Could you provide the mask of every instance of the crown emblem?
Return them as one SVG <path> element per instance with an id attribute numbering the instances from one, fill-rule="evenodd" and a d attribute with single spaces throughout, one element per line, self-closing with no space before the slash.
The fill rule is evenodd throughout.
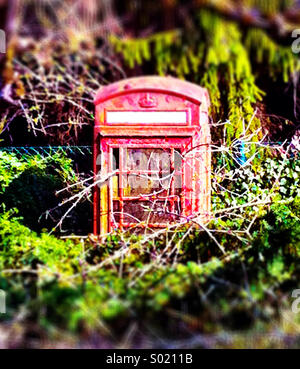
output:
<path id="1" fill-rule="evenodd" d="M 147 93 L 145 96 L 140 99 L 138 103 L 139 103 L 140 107 L 145 108 L 152 108 L 157 106 L 157 100 L 153 97 L 149 96 L 151 95 Z"/>

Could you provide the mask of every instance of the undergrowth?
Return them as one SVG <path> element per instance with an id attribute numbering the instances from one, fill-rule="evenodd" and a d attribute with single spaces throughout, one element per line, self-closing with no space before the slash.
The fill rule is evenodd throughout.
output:
<path id="1" fill-rule="evenodd" d="M 207 227 L 208 232 L 190 223 L 152 235 L 126 234 L 119 232 L 111 233 L 104 243 L 92 236 L 84 240 L 61 240 L 41 230 L 37 233 L 24 226 L 24 219 L 17 214 L 17 210 L 2 210 L 0 217 L 0 288 L 7 292 L 8 314 L 0 318 L 12 320 L 23 310 L 23 320 L 36 323 L 49 333 L 59 329 L 79 334 L 97 332 L 110 335 L 114 332 L 124 332 L 131 322 L 137 321 L 146 327 L 151 326 L 163 335 L 168 333 L 160 328 L 163 321 L 177 335 L 184 325 L 189 332 L 215 333 L 222 329 L 240 330 L 252 328 L 258 324 L 268 325 L 280 318 L 281 309 L 290 309 L 290 294 L 299 281 L 300 231 L 299 217 L 300 203 L 297 182 L 297 160 L 285 162 L 283 176 L 280 180 L 271 202 L 260 206 L 253 217 L 253 207 L 249 206 L 240 210 L 244 220 L 233 219 L 229 216 L 213 219 Z M 11 170 L 7 170 L 7 155 L 1 157 L 7 171 L 1 177 L 2 193 L 6 192 L 10 185 L 27 166 L 35 167 L 36 159 L 29 164 L 11 160 Z M 266 174 L 261 169 L 253 178 L 249 175 L 232 185 L 234 191 L 243 191 L 246 183 L 248 197 L 265 183 L 258 180 Z M 214 191 L 214 206 L 221 210 L 223 202 L 231 204 L 230 198 L 222 192 Z M 269 177 L 271 170 L 277 176 L 276 165 L 282 167 L 280 159 L 266 160 L 265 168 Z M 248 222 L 247 217 L 253 219 L 250 233 L 239 237 L 239 230 L 245 229 L 243 222 Z M 58 173 L 72 180 L 72 171 Z M 225 249 L 225 253 L 221 252 L 215 241 Z M 299 316 L 294 315 L 295 322 L 299 321 Z M 210 231 L 214 233 L 214 240 L 210 236 Z"/>

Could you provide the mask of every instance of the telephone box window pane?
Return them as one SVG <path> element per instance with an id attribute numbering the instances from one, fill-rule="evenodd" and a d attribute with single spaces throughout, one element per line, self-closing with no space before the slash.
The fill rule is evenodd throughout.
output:
<path id="1" fill-rule="evenodd" d="M 119 148 L 113 148 L 113 152 L 112 150 L 113 156 L 113 164 L 112 166 L 113 170 L 117 170 L 121 169 L 119 167 Z"/>
<path id="2" fill-rule="evenodd" d="M 152 171 L 165 171 L 170 172 L 171 157 L 170 156 L 170 149 L 153 149 L 136 148 L 132 149 L 127 149 L 127 169 L 137 171 L 147 170 Z"/>
<path id="3" fill-rule="evenodd" d="M 119 201 L 113 201 L 113 210 L 112 219 L 117 223 L 121 222 L 120 221 L 120 205 Z"/>
<path id="4" fill-rule="evenodd" d="M 174 178 L 174 183 L 175 195 L 179 196 L 181 194 L 182 190 L 182 176 L 180 175 L 175 175 Z"/>
<path id="5" fill-rule="evenodd" d="M 181 203 L 180 196 L 177 196 L 175 197 L 174 206 L 175 220 L 179 220 L 180 219 L 181 209 Z"/>
<path id="6" fill-rule="evenodd" d="M 112 177 L 112 184 L 113 194 L 113 198 L 118 198 L 119 196 L 119 176 L 117 175 Z"/>
<path id="7" fill-rule="evenodd" d="M 114 161 L 112 168 L 119 172 L 111 178 L 113 207 L 111 218 L 112 227 L 120 225 L 122 227 L 132 225 L 138 226 L 140 222 L 150 224 L 166 224 L 180 221 L 181 207 L 182 178 L 183 160 L 179 149 L 165 148 L 146 148 L 137 147 L 133 148 L 112 148 L 112 157 Z"/>
<path id="8" fill-rule="evenodd" d="M 170 187 L 171 176 L 169 175 L 164 178 L 158 178 L 158 176 L 149 174 L 141 175 L 130 174 L 126 177 L 124 188 L 124 197 L 139 197 L 140 195 L 151 194 L 159 193 L 160 196 L 166 196 Z"/>
<path id="9" fill-rule="evenodd" d="M 182 162 L 183 160 L 182 155 L 180 151 L 181 150 L 174 150 L 174 168 L 176 171 L 180 171 L 181 173 L 182 169 Z"/>
<path id="10" fill-rule="evenodd" d="M 137 223 L 141 222 L 154 223 L 166 223 L 174 221 L 174 217 L 171 213 L 171 208 L 170 204 L 163 201 L 156 201 L 154 204 L 149 201 L 129 201 L 124 203 L 124 223 Z"/>

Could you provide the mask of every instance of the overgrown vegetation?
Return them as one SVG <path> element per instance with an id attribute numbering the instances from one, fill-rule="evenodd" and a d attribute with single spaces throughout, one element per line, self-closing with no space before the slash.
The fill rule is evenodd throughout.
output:
<path id="1" fill-rule="evenodd" d="M 66 185 L 72 186 L 73 194 L 79 191 L 80 187 L 78 176 L 74 171 L 72 160 L 68 158 L 62 149 L 57 151 L 53 150 L 46 155 L 39 154 L 33 155 L 28 154 L 24 155 L 0 151 L 0 181 L 1 185 L 0 200 L 6 210 L 15 208 L 18 209 L 18 213 L 23 219 L 22 223 L 33 230 L 40 231 L 44 228 L 50 232 L 56 225 L 66 210 L 66 206 L 64 206 L 64 194 L 62 191 Z M 69 216 L 65 221 L 65 225 L 69 231 L 86 234 L 89 230 L 91 221 L 90 208 L 90 199 L 86 198 Z"/>
<path id="2" fill-rule="evenodd" d="M 210 94 L 212 104 L 211 111 L 215 120 L 228 120 L 231 124 L 227 124 L 227 144 L 231 143 L 233 139 L 241 137 L 245 134 L 245 125 L 249 124 L 248 133 L 254 133 L 253 141 L 258 141 L 267 133 L 271 137 L 270 127 L 272 120 L 264 114 L 264 110 L 253 118 L 256 108 L 258 112 L 266 91 L 258 87 L 259 72 L 264 74 L 264 78 L 271 78 L 280 82 L 288 83 L 290 76 L 300 71 L 299 59 L 291 53 L 290 46 L 281 46 L 276 44 L 262 31 L 258 29 L 251 29 L 243 32 L 236 23 L 224 19 L 212 12 L 203 10 L 195 16 L 194 26 L 198 31 L 191 36 L 179 31 L 173 31 L 152 35 L 148 38 L 132 39 L 122 39 L 112 36 L 110 40 L 115 49 L 124 59 L 125 64 L 132 69 L 136 66 L 151 63 L 151 72 L 163 75 L 170 74 L 193 81 L 207 88 Z M 216 130 L 213 134 L 215 139 L 220 139 L 220 132 Z"/>
<path id="3" fill-rule="evenodd" d="M 105 240 L 90 235 L 92 175 L 88 161 L 85 175 L 79 172 L 72 161 L 61 150 L 29 156 L 0 151 L 0 288 L 7 292 L 7 315 L 0 315 L 0 319 L 18 331 L 20 322 L 23 327 L 21 341 L 8 340 L 12 346 L 22 346 L 31 336 L 66 341 L 78 338 L 95 337 L 112 345 L 137 346 L 135 340 L 142 346 L 174 347 L 180 342 L 197 347 L 249 347 L 249 337 L 259 336 L 251 346 L 268 347 L 299 347 L 300 315 L 291 313 L 291 292 L 299 287 L 300 225 L 300 171 L 299 140 L 294 134 L 299 120 L 299 59 L 281 39 L 286 29 L 276 33 L 276 14 L 281 11 L 287 16 L 293 1 L 243 1 L 246 23 L 236 17 L 235 2 L 203 1 L 185 7 L 180 0 L 170 2 L 168 13 L 174 4 L 187 11 L 180 24 L 165 30 L 153 16 L 163 5 L 144 0 L 144 17 L 137 16 L 130 21 L 135 32 L 124 32 L 111 12 L 106 16 L 115 31 L 99 32 L 96 27 L 88 28 L 79 15 L 69 22 L 67 2 L 57 2 L 57 13 L 35 14 L 44 33 L 37 41 L 33 33 L 18 30 L 10 39 L 2 73 L 3 78 L 0 125 L 1 143 L 91 144 L 94 93 L 100 86 L 127 76 L 146 74 L 173 75 L 207 87 L 211 98 L 212 162 L 212 221 L 204 225 L 196 217 L 162 230 L 142 233 L 113 231 Z M 87 236 L 64 240 L 65 231 Z M 134 7 L 129 0 L 124 7 L 128 6 L 131 14 Z M 262 20 L 272 25 L 258 28 Z M 279 141 L 274 147 L 269 141 Z M 223 338 L 229 332 L 233 338 Z M 256 12 L 260 22 L 255 22 Z"/>
<path id="4" fill-rule="evenodd" d="M 0 256 L 1 286 L 8 294 L 8 314 L 4 319 L 14 319 L 22 308 L 25 321 L 39 324 L 53 339 L 62 330 L 78 334 L 97 333 L 112 338 L 115 334 L 122 335 L 134 321 L 141 322 L 150 338 L 153 333 L 165 336 L 160 327 L 162 321 L 176 331 L 182 324 L 189 333 L 187 337 L 197 332 L 212 335 L 224 330 L 237 331 L 263 329 L 267 332 L 274 332 L 274 321 L 284 321 L 283 311 L 289 312 L 291 290 L 296 289 L 299 278 L 300 234 L 299 224 L 300 209 L 298 180 L 300 171 L 300 159 L 288 160 L 279 156 L 267 160 L 256 174 L 252 167 L 240 168 L 238 181 L 230 181 L 227 190 L 215 190 L 213 195 L 215 210 L 236 208 L 237 213 L 226 212 L 210 223 L 207 231 L 188 224 L 147 236 L 121 233 L 112 233 L 103 244 L 93 237 L 86 240 L 60 240 L 43 232 L 38 234 L 23 225 L 25 221 L 12 211 L 3 211 L 0 217 L 1 252 Z M 40 157 L 33 158 L 25 163 L 14 160 L 16 156 L 2 153 L 1 160 L 1 188 L 4 195 L 15 178 L 19 178 L 25 167 L 34 169 Z M 272 179 L 278 179 L 278 173 L 280 176 L 269 203 L 252 206 L 248 203 L 272 189 Z M 66 163 L 61 175 L 70 181 L 74 175 L 65 158 L 58 154 L 54 157 L 55 163 Z M 284 333 L 293 337 L 294 328 L 287 326 Z M 299 316 L 294 314 L 292 326 L 299 324 Z M 45 160 L 45 166 L 49 170 L 53 162 Z M 291 342 L 296 346 L 296 335 Z M 214 240 L 209 232 L 214 232 Z M 245 231 L 251 222 L 251 228 Z"/>

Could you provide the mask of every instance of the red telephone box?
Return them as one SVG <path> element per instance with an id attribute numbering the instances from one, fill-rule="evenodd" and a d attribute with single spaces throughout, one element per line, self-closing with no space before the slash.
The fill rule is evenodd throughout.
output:
<path id="1" fill-rule="evenodd" d="M 210 211 L 210 168 L 211 164 L 210 141 L 210 133 L 208 119 L 209 98 L 207 90 L 189 82 L 169 77 L 148 76 L 123 80 L 101 88 L 95 97 L 96 117 L 94 132 L 94 171 L 96 184 L 94 194 L 94 233 L 103 235 L 117 228 L 124 230 L 132 228 L 161 228 L 173 223 L 185 222 L 193 217 L 199 217 L 203 221 L 208 220 Z"/>

